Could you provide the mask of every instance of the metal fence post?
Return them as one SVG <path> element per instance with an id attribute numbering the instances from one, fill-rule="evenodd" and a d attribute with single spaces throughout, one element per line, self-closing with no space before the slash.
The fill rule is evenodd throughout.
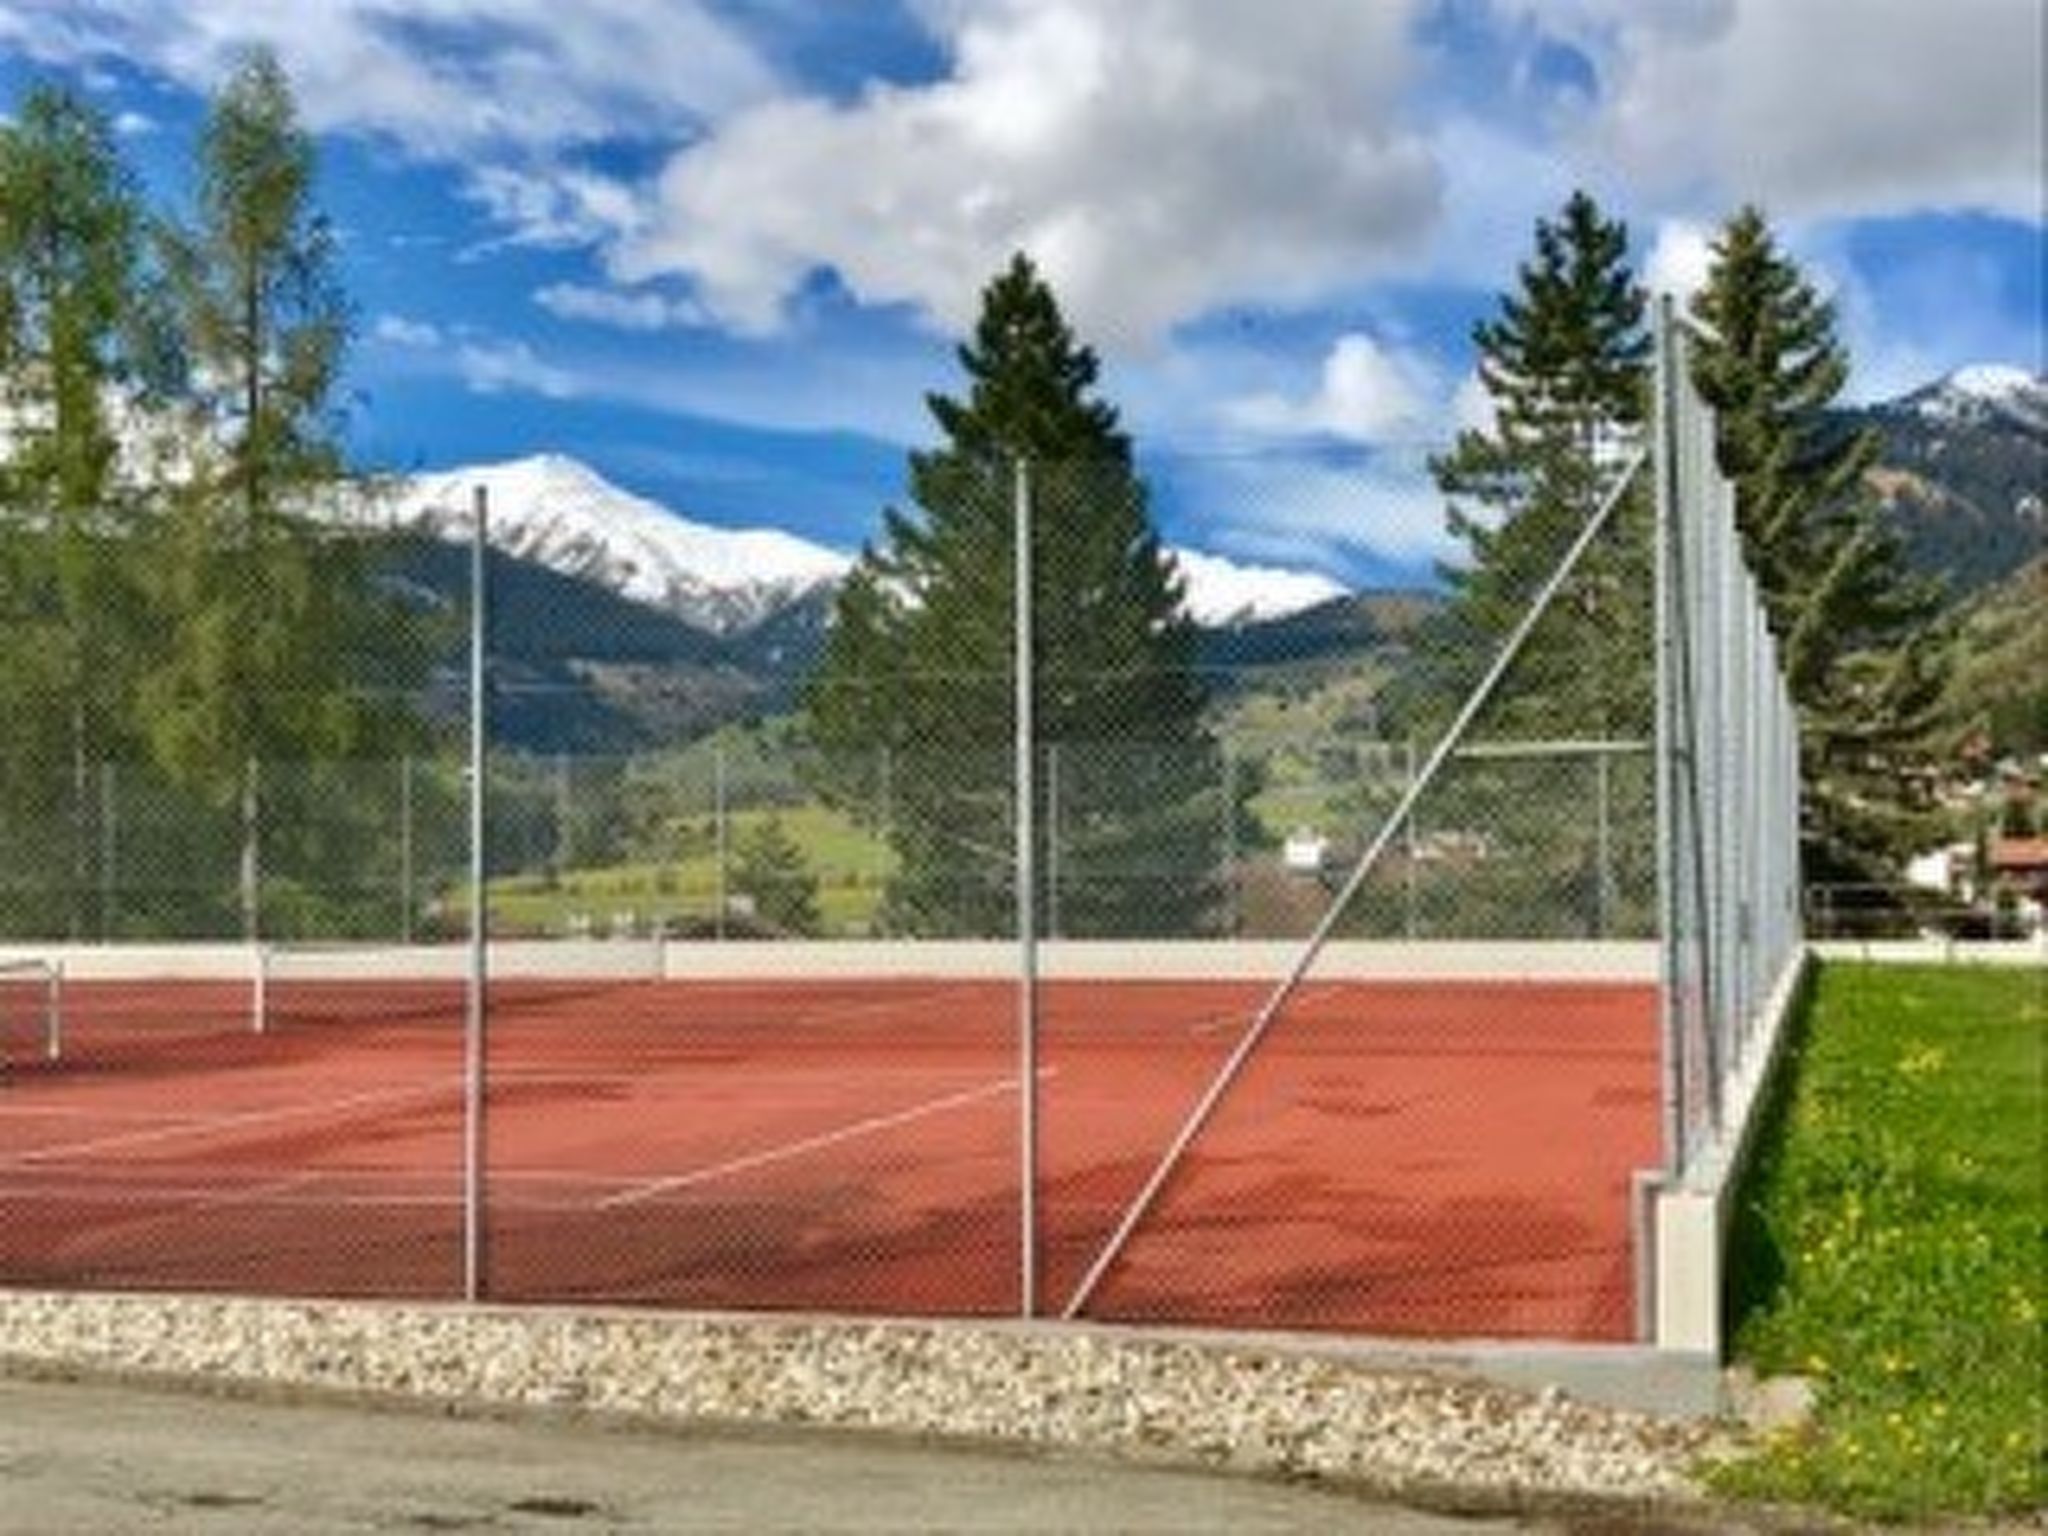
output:
<path id="1" fill-rule="evenodd" d="M 1612 928 L 1613 892 L 1610 762 L 1607 746 L 1603 741 L 1594 754 L 1595 780 L 1595 909 L 1594 920 L 1595 938 L 1605 938 Z"/>
<path id="2" fill-rule="evenodd" d="M 729 833 L 727 815 L 726 757 L 723 742 L 715 740 L 713 750 L 713 805 L 715 858 L 714 911 L 714 936 L 721 940 L 725 938 L 729 895 Z"/>
<path id="3" fill-rule="evenodd" d="M 1420 849 L 1416 815 L 1412 813 L 1403 821 L 1403 935 L 1408 940 L 1416 939 L 1418 931 L 1419 875 L 1418 861 Z M 1411 736 L 1404 740 L 1403 794 L 1407 793 L 1414 783 L 1417 773 L 1417 752 L 1415 739 Z"/>
<path id="4" fill-rule="evenodd" d="M 471 607 L 469 673 L 469 872 L 471 888 L 464 1040 L 463 1271 L 464 1298 L 472 1303 L 482 1298 L 484 1289 L 485 1045 L 489 915 L 485 860 L 487 719 L 485 692 L 487 628 L 486 550 L 488 530 L 488 491 L 480 485 L 474 489 L 474 525 L 471 553 Z"/>
<path id="5" fill-rule="evenodd" d="M 1684 748 L 1677 713 L 1682 677 L 1683 613 L 1678 610 L 1683 591 L 1677 578 L 1682 552 L 1678 522 L 1678 442 L 1673 414 L 1676 400 L 1677 341 L 1670 297 L 1660 298 L 1655 356 L 1656 407 L 1654 412 L 1655 498 L 1653 571 L 1655 703 L 1654 716 L 1655 843 L 1657 864 L 1663 1163 L 1667 1177 L 1678 1177 L 1688 1154 L 1684 1108 L 1686 1093 L 1685 1054 L 1684 837 L 1678 824 L 1682 806 L 1678 754 Z"/>
<path id="6" fill-rule="evenodd" d="M 1221 926 L 1225 937 L 1238 937 L 1240 919 L 1239 872 L 1239 852 L 1237 844 L 1237 779 L 1235 750 L 1231 742 L 1226 738 L 1221 744 L 1220 765 L 1221 782 L 1222 884 L 1223 908 Z"/>
<path id="7" fill-rule="evenodd" d="M 1037 1314 L 1037 946 L 1035 926 L 1034 643 L 1033 627 L 1032 484 L 1029 461 L 1021 455 L 1015 460 L 1013 490 L 1013 588 L 1015 759 L 1015 889 L 1019 974 L 1018 998 L 1020 1314 L 1027 1319 Z"/>
<path id="8" fill-rule="evenodd" d="M 103 761 L 99 766 L 101 810 L 100 816 L 101 850 L 99 874 L 100 886 L 100 936 L 103 942 L 112 939 L 118 930 L 117 889 L 117 864 L 120 850 L 118 820 L 117 780 L 115 764 Z"/>
<path id="9" fill-rule="evenodd" d="M 1062 870 L 1060 841 L 1061 759 L 1059 742 L 1049 742 L 1044 745 L 1045 779 L 1045 874 L 1044 878 L 1045 902 L 1044 935 L 1049 938 L 1058 938 L 1061 925 L 1060 907 Z"/>
<path id="10" fill-rule="evenodd" d="M 413 760 L 409 753 L 401 756 L 399 764 L 399 922 L 401 939 L 406 945 L 414 941 L 414 803 Z"/>

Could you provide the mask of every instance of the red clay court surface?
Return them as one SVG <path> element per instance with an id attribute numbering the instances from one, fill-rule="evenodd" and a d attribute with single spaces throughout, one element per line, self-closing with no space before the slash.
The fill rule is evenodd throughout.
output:
<path id="1" fill-rule="evenodd" d="M 495 989 L 487 1060 L 484 1288 L 490 1299 L 913 1315 L 1015 1315 L 1020 1299 L 1016 995 L 1010 984 L 975 979 L 802 983 L 506 983 Z M 1656 1006 L 1650 987 L 1613 984 L 1313 983 L 1289 1005 L 1085 1310 L 1092 1319 L 1407 1336 L 1620 1340 L 1633 1335 L 1630 1175 L 1658 1158 Z M 225 984 L 84 982 L 68 986 L 66 1059 L 44 1065 L 17 1038 L 0 1094 L 0 1284 L 398 1297 L 459 1297 L 463 1275 L 461 989 L 448 983 L 302 983 L 275 996 L 277 1023 L 260 1037 L 248 1029 L 246 989 Z M 1040 1311 L 1058 1314 L 1265 992 L 1247 983 L 1048 983 L 1040 1050 Z"/>

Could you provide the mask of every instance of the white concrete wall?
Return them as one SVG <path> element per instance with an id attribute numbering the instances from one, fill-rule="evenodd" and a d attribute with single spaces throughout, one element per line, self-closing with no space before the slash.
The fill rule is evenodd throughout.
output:
<path id="1" fill-rule="evenodd" d="M 488 949 L 491 973 L 507 977 L 664 977 L 674 980 L 797 980 L 810 978 L 915 977 L 1007 978 L 1019 970 L 1018 948 L 1003 941 L 671 942 L 632 940 L 499 941 Z M 1653 942 L 1475 942 L 1345 941 L 1326 946 L 1310 974 L 1310 980 L 1551 981 L 1651 985 L 1657 978 L 1657 951 Z M 1297 941 L 1159 941 L 1057 940 L 1039 946 L 1039 974 L 1050 979 L 1161 979 L 1275 981 L 1285 975 L 1301 951 Z M 243 943 L 0 946 L 0 958 L 52 959 L 75 979 L 242 979 L 254 976 L 254 950 Z M 276 968 L 290 975 L 342 978 L 458 978 L 467 974 L 468 949 L 458 943 L 423 946 L 390 945 L 285 947 L 277 951 Z"/>
<path id="2" fill-rule="evenodd" d="M 1650 1338 L 1661 1351 L 1722 1357 L 1725 1346 L 1722 1310 L 1727 1275 L 1728 1235 L 1740 1182 L 1753 1149 L 1767 1089 L 1776 1074 L 1792 1015 L 1803 995 L 1815 956 L 1805 949 L 1766 1003 L 1750 1055 L 1731 1075 L 1723 1108 L 1723 1138 L 1675 1181 L 1656 1181 L 1650 1190 L 1646 1238 L 1651 1244 Z"/>

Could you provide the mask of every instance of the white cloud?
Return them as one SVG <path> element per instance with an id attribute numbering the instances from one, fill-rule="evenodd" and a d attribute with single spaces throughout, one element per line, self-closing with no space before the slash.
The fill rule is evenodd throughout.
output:
<path id="1" fill-rule="evenodd" d="M 1305 305 L 1395 270 L 1497 286 L 1525 249 L 1531 223 L 1582 182 L 1635 216 L 1712 217 L 1747 199 L 1789 218 L 1969 205 L 2040 218 L 2044 13 L 2034 0 L 1482 0 L 1456 8 L 1460 29 L 1488 28 L 1518 79 L 1558 40 L 1590 62 L 1595 89 L 1570 91 L 1571 110 L 1512 130 L 1467 97 L 1427 103 L 1415 23 L 1425 0 L 1293 0 L 1271 7 L 1211 0 L 906 0 L 946 63 L 940 79 L 870 85 L 854 96 L 798 95 L 758 43 L 791 26 L 784 4 L 683 0 L 335 0 L 288 6 L 241 0 L 4 0 L 0 47 L 88 71 L 116 62 L 204 91 L 252 41 L 279 51 L 314 127 L 373 135 L 459 167 L 479 205 L 518 242 L 596 247 L 619 279 L 690 275 L 713 319 L 747 331 L 775 330 L 790 295 L 821 267 L 833 268 L 864 301 L 909 304 L 948 332 L 969 322 L 981 282 L 1017 247 L 1037 255 L 1089 340 L 1138 349 L 1226 301 Z M 655 183 L 597 173 L 581 150 L 620 142 L 677 149 Z"/>
<path id="2" fill-rule="evenodd" d="M 1452 401 L 1452 416 L 1454 428 L 1460 432 L 1469 431 L 1491 435 L 1498 426 L 1497 404 L 1476 370 L 1465 375 L 1457 385 Z"/>
<path id="3" fill-rule="evenodd" d="M 1723 202 L 1757 201 L 1788 217 L 1855 216 L 1977 207 L 2037 221 L 2041 211 L 2044 76 L 2048 26 L 2039 0 L 1688 0 L 1654 6 L 1627 0 L 1494 0 L 1495 8 L 1581 47 L 1599 64 L 1604 90 L 1588 126 L 1588 149 L 1636 189 L 1694 200 L 1703 189 Z"/>
<path id="4" fill-rule="evenodd" d="M 1205 545 L 1239 559 L 1326 570 L 1348 578 L 1354 567 L 1382 562 L 1413 570 L 1456 555 L 1457 546 L 1447 531 L 1443 504 L 1425 475 L 1399 465 L 1336 466 L 1314 460 L 1277 456 L 1243 460 L 1220 460 L 1200 467 L 1198 512 Z"/>
<path id="5" fill-rule="evenodd" d="M 298 4 L 259 4 L 252 0 L 9 0 L 0 6 L 0 48 L 89 74 L 112 60 L 200 93 L 212 92 L 251 44 L 272 48 L 291 76 L 300 112 L 310 128 L 383 138 L 416 158 L 453 164 L 469 179 L 470 194 L 521 244 L 583 244 L 618 238 L 636 225 L 638 195 L 576 163 L 578 150 L 626 141 L 667 147 L 782 87 L 774 69 L 713 0 L 316 0 Z"/>
<path id="6" fill-rule="evenodd" d="M 1836 309 L 1842 337 L 1857 366 L 1846 396 L 1857 403 L 1894 398 L 1964 366 L 2005 358 L 2028 344 L 2029 332 L 2013 324 L 1999 300 L 2009 276 L 1979 253 L 1962 246 L 1928 250 L 1892 263 L 1882 274 L 1867 274 L 1824 240 L 1815 250 L 1801 254 Z"/>
<path id="7" fill-rule="evenodd" d="M 1258 432 L 1285 435 L 1324 435 L 1363 446 L 1411 437 L 1430 429 L 1436 417 L 1437 384 L 1428 361 L 1417 354 L 1383 346 L 1368 334 L 1348 333 L 1339 338 L 1325 357 L 1317 390 L 1307 398 L 1295 399 L 1272 393 L 1259 394 L 1225 405 L 1224 416 L 1231 424 Z"/>
<path id="8" fill-rule="evenodd" d="M 1705 285 L 1713 263 L 1713 232 L 1698 224 L 1682 220 L 1666 220 L 1660 227 L 1642 269 L 1644 286 L 1654 295 L 1669 295 L 1682 305 Z"/>
<path id="9" fill-rule="evenodd" d="M 772 68 L 709 0 L 462 0 L 330 0 L 292 5 L 257 4 L 249 0 L 13 0 L 0 14 L 0 41 L 42 62 L 90 67 L 117 60 L 201 91 L 213 89 L 244 47 L 270 46 L 291 73 L 302 109 L 314 128 L 378 133 L 420 153 L 454 158 L 483 147 L 513 145 L 541 151 L 617 137 L 622 131 L 660 140 L 770 94 L 777 84 Z"/>
<path id="10" fill-rule="evenodd" d="M 513 243 L 541 246 L 574 247 L 597 245 L 633 231 L 641 221 L 641 205 L 635 193 L 622 182 L 587 171 L 558 164 L 538 165 L 481 164 L 470 169 L 468 191 L 497 224 L 511 230 Z"/>
<path id="11" fill-rule="evenodd" d="M 693 302 L 645 290 L 631 292 L 557 282 L 537 290 L 533 298 L 543 308 L 560 319 L 590 322 L 623 330 L 644 333 L 700 327 L 707 322 L 703 310 Z"/>
<path id="12" fill-rule="evenodd" d="M 909 303 L 949 330 L 969 322 L 980 286 L 1013 249 L 1027 249 L 1044 267 L 1085 337 L 1113 347 L 1154 344 L 1177 323 L 1230 299 L 1305 300 L 1370 275 L 1417 246 L 1436 214 L 1437 176 L 1428 149 L 1401 117 L 1412 3 L 1359 5 L 1353 0 L 1291 0 L 1286 6 L 1192 5 L 1166 0 L 935 0 L 920 8 L 953 62 L 948 76 L 922 86 L 875 85 L 851 105 L 787 97 L 739 112 L 669 163 L 648 229 L 621 242 L 613 266 L 621 278 L 688 273 L 715 314 L 743 330 L 775 329 L 785 300 L 820 266 L 834 268 L 865 301 Z"/>
<path id="13" fill-rule="evenodd" d="M 1433 126 L 1430 143 L 1441 167 L 1444 188 L 1442 215 L 1433 240 L 1415 264 L 1424 278 L 1491 291 L 1501 288 L 1529 252 L 1536 219 L 1554 216 L 1575 188 L 1598 183 L 1590 164 L 1554 143 L 1532 136 L 1509 134 L 1474 118 L 1454 117 Z"/>
<path id="14" fill-rule="evenodd" d="M 481 394 L 525 393 L 552 399 L 569 399 L 585 393 L 581 381 L 570 372 L 545 362 L 525 341 L 481 338 L 462 341 L 455 351 L 455 364 L 460 375 L 471 391 Z"/>
<path id="15" fill-rule="evenodd" d="M 384 314 L 377 317 L 371 331 L 373 339 L 398 347 L 415 350 L 431 349 L 442 345 L 442 333 L 439 327 L 430 322 L 421 321 L 393 314 Z"/>

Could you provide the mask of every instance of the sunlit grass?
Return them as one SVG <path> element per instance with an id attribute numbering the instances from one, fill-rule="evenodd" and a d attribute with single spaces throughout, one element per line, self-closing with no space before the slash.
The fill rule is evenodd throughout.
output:
<path id="1" fill-rule="evenodd" d="M 719 855 L 707 832 L 698 851 L 668 863 L 637 862 L 567 870 L 552 876 L 529 874 L 492 882 L 491 903 L 494 923 L 522 932 L 560 934 L 586 928 L 599 934 L 627 928 L 650 932 L 655 921 L 710 920 L 717 912 L 721 886 Z M 729 878 L 737 850 L 770 814 L 777 816 L 784 831 L 803 851 L 807 866 L 818 881 L 818 902 L 823 931 L 830 936 L 870 930 L 894 859 L 884 842 L 839 813 L 820 805 L 797 805 L 774 811 L 733 812 L 727 831 L 726 872 Z"/>
<path id="2" fill-rule="evenodd" d="M 1746 1190 L 1737 1245 L 1736 1354 L 1763 1375 L 1804 1374 L 1820 1389 L 1814 1420 L 1719 1474 L 1729 1492 L 1825 1505 L 1855 1515 L 1896 1520 L 2036 1510 L 2048 1497 L 2044 1465 L 2044 1316 L 2048 1316 L 2048 1173 L 2044 1173 L 2044 979 L 2037 970 L 1830 965 L 1823 970 L 1792 1060 L 1776 1129 Z"/>

